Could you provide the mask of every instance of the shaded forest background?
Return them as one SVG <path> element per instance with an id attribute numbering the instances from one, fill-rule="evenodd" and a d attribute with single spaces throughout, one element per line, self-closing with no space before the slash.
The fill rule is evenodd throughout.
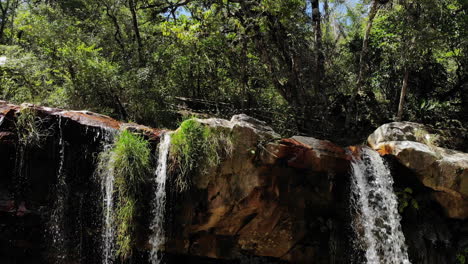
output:
<path id="1" fill-rule="evenodd" d="M 50 106 L 96 111 L 126 121 L 132 121 L 151 126 L 173 128 L 187 115 L 196 114 L 229 118 L 233 114 L 244 113 L 266 121 L 284 136 L 300 134 L 329 139 L 342 144 L 360 143 L 376 126 L 394 120 L 405 120 L 425 123 L 448 132 L 447 137 L 467 137 L 468 105 L 468 0 L 160 0 L 0 0 L 0 99 L 18 103 L 26 102 Z"/>

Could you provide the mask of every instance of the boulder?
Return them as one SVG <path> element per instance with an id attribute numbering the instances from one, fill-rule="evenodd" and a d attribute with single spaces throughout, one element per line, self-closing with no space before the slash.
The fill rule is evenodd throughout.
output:
<path id="1" fill-rule="evenodd" d="M 429 133 L 427 128 L 420 124 L 408 122 L 394 122 L 380 127 L 372 134 L 368 137 L 368 144 L 383 155 L 391 155 L 396 157 L 399 162 L 408 168 L 413 170 L 424 185 L 434 190 L 433 195 L 435 199 L 445 210 L 448 216 L 452 218 L 464 219 L 468 218 L 468 154 L 448 149 L 437 147 L 436 142 L 437 135 Z"/>
<path id="2" fill-rule="evenodd" d="M 421 142 L 421 138 L 417 136 L 419 130 L 422 134 L 423 132 L 428 130 L 428 127 L 418 123 L 410 122 L 394 122 L 385 124 L 376 129 L 367 139 L 368 144 L 373 148 L 379 144 L 383 142 L 396 141 L 406 141 Z"/>
<path id="3" fill-rule="evenodd" d="M 218 131 L 228 132 L 233 144 L 228 144 L 230 155 L 223 156 L 219 164 L 204 169 L 199 173 L 190 174 L 190 189 L 178 193 L 172 181 L 175 175 L 168 175 L 165 259 L 185 259 L 169 263 L 349 263 L 356 253 L 352 246 L 353 235 L 350 225 L 349 169 L 351 157 L 359 146 L 346 150 L 329 141 L 300 136 L 282 139 L 266 123 L 244 115 L 236 115 L 230 120 L 216 118 L 195 120 Z M 120 122 L 109 117 L 87 111 L 71 111 L 25 104 L 19 106 L 0 101 L 0 182 L 0 263 L 102 263 L 102 186 L 95 174 L 96 160 L 105 145 L 111 144 L 113 135 L 119 130 L 125 129 L 145 135 L 154 151 L 162 131 L 136 124 Z M 408 178 L 417 183 L 413 192 L 431 205 L 420 204 L 428 214 L 416 213 L 409 207 L 402 214 L 402 228 L 413 230 L 414 236 L 406 236 L 411 252 L 422 252 L 424 248 L 433 255 L 425 254 L 438 263 L 451 263 L 455 250 L 465 245 L 456 241 L 465 236 L 466 220 L 450 219 L 440 213 L 439 203 L 450 218 L 467 219 L 467 154 L 437 147 L 437 136 L 423 125 L 406 122 L 385 124 L 369 137 L 369 145 L 383 154 L 393 155 L 400 163 L 394 163 L 395 184 L 402 183 L 401 188 L 407 187 L 402 178 Z M 42 145 L 23 146 L 19 144 L 15 121 L 22 108 L 34 108 L 50 133 Z M 133 257 L 127 262 L 148 263 L 149 227 L 153 215 L 151 203 L 154 192 L 150 183 L 142 191 L 147 198 L 141 201 L 144 207 L 138 220 L 137 243 Z M 438 240 L 432 240 L 435 232 L 446 234 Z M 426 241 L 432 246 L 419 246 Z M 428 192 L 434 199 L 426 199 Z M 61 235 L 57 241 L 53 235 Z M 449 231 L 441 232 L 442 226 Z"/>
<path id="4" fill-rule="evenodd" d="M 282 139 L 269 127 L 264 123 L 244 115 L 233 116 L 230 121 L 222 119 L 198 119 L 197 121 L 216 129 L 230 132 L 235 140 L 231 156 L 224 160 L 217 166 L 193 178 L 193 187 L 175 203 L 181 205 L 173 215 L 177 218 L 171 220 L 177 225 L 167 244 L 167 249 L 170 253 L 194 255 L 222 259 L 233 259 L 243 252 L 255 255 L 296 263 L 309 263 L 314 260 L 318 263 L 329 263 L 329 255 L 323 254 L 321 262 L 317 256 L 321 246 L 328 247 L 330 236 L 323 234 L 329 232 L 326 221 L 340 203 L 336 201 L 343 193 L 335 189 L 335 179 L 343 181 L 349 165 L 349 159 L 344 150 L 330 142 L 306 137 L 297 137 Z M 332 222 L 345 221 L 337 216 Z M 339 237 L 343 242 L 347 237 Z M 338 260 L 342 255 L 336 253 Z"/>

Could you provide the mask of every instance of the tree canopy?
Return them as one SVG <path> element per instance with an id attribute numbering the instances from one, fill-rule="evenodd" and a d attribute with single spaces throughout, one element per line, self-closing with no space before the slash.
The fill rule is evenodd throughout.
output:
<path id="1" fill-rule="evenodd" d="M 343 144 L 355 143 L 378 125 L 393 120 L 404 120 L 428 123 L 436 127 L 452 127 L 466 130 L 468 117 L 468 0 L 462 0 L 157 0 L 0 0 L 0 99 L 19 103 L 26 102 L 66 108 L 82 108 L 107 114 L 119 119 L 137 122 L 157 127 L 173 127 L 186 114 L 201 114 L 225 117 L 238 113 L 245 113 L 266 121 L 284 135 L 302 134 L 331 139 Z"/>

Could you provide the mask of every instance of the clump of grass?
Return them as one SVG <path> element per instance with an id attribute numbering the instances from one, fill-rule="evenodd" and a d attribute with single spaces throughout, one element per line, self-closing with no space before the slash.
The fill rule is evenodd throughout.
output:
<path id="1" fill-rule="evenodd" d="M 115 211 L 115 222 L 117 234 L 116 243 L 118 248 L 117 253 L 123 260 L 132 255 L 132 251 L 135 246 L 136 221 L 140 207 L 140 201 L 143 199 L 142 194 L 142 186 L 147 180 L 149 175 L 151 164 L 151 151 L 148 142 L 141 136 L 125 130 L 118 135 L 112 148 L 108 153 L 102 153 L 103 159 L 108 162 L 107 169 L 114 174 L 114 194 L 116 198 Z"/>
<path id="2" fill-rule="evenodd" d="M 47 129 L 44 128 L 44 120 L 39 117 L 36 110 L 32 108 L 27 107 L 21 109 L 18 114 L 16 121 L 16 127 L 18 136 L 18 140 L 21 145 L 28 146 L 35 146 L 39 147 L 43 144 L 45 140 L 50 134 Z"/>
<path id="3" fill-rule="evenodd" d="M 425 144 L 432 148 L 438 147 L 440 139 L 439 135 L 435 134 L 430 134 L 427 130 L 423 129 L 416 129 L 414 133 L 414 135 L 417 141 Z"/>
<path id="4" fill-rule="evenodd" d="M 182 122 L 179 129 L 171 136 L 171 145 L 170 154 L 172 162 L 172 167 L 176 168 L 178 171 L 175 181 L 177 189 L 181 192 L 187 190 L 191 183 L 191 175 L 198 173 L 204 173 L 204 169 L 216 166 L 220 163 L 223 158 L 231 155 L 233 150 L 232 135 L 226 130 L 213 128 L 207 125 L 202 124 L 195 119 L 191 118 Z"/>

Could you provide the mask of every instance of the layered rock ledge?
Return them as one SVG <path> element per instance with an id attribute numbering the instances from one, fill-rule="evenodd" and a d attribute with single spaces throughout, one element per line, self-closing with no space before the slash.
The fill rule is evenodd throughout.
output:
<path id="1" fill-rule="evenodd" d="M 396 122 L 382 125 L 372 134 L 368 137 L 368 144 L 383 155 L 394 155 L 402 164 L 415 172 L 422 184 L 434 190 L 433 196 L 445 210 L 448 216 L 452 218 L 464 219 L 468 218 L 468 153 L 464 153 L 439 147 L 437 145 L 436 139 L 437 135 L 429 133 L 430 129 L 420 124 L 408 122 Z"/>

